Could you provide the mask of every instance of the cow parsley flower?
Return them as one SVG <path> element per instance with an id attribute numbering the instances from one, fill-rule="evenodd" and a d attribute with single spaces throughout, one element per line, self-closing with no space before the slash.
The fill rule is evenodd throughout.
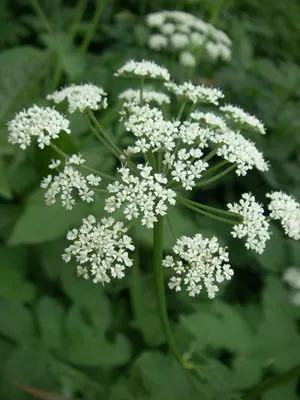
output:
<path id="1" fill-rule="evenodd" d="M 224 131 L 228 129 L 225 120 L 221 117 L 212 112 L 204 112 L 196 111 L 190 114 L 190 116 L 192 120 L 197 121 L 205 125 L 205 127 L 213 129 L 217 131 Z"/>
<path id="2" fill-rule="evenodd" d="M 265 128 L 261 121 L 259 121 L 256 117 L 249 114 L 242 109 L 236 106 L 229 105 L 225 105 L 227 106 L 220 107 L 220 110 L 224 112 L 225 116 L 229 121 L 232 120 L 236 123 L 242 126 L 244 126 L 245 125 L 262 134 L 266 134 Z"/>
<path id="3" fill-rule="evenodd" d="M 159 215 L 163 216 L 167 214 L 168 205 L 174 205 L 176 194 L 173 190 L 166 188 L 168 181 L 162 174 L 154 173 L 151 166 L 139 164 L 137 167 L 139 171 L 139 176 L 133 175 L 129 169 L 125 167 L 119 168 L 120 180 L 108 185 L 107 189 L 111 196 L 106 199 L 105 211 L 111 213 L 124 206 L 123 212 L 126 219 L 131 220 L 141 216 L 141 223 L 148 228 L 152 228 Z"/>
<path id="4" fill-rule="evenodd" d="M 148 90 L 144 90 L 143 93 L 143 99 L 142 99 L 144 103 L 155 103 L 161 106 L 163 104 L 169 104 L 170 102 L 170 98 L 165 93 L 156 91 Z M 128 89 L 124 91 L 119 95 L 120 99 L 139 104 L 141 99 L 140 98 L 140 90 Z"/>
<path id="5" fill-rule="evenodd" d="M 151 61 L 144 61 L 146 60 L 140 61 L 130 60 L 115 73 L 116 76 L 123 76 L 121 75 L 129 76 L 136 75 L 144 78 L 148 78 L 161 79 L 167 81 L 170 79 L 170 75 L 167 69 L 158 65 Z"/>
<path id="6" fill-rule="evenodd" d="M 252 249 L 261 255 L 265 248 L 266 243 L 270 238 L 269 223 L 264 215 L 264 210 L 261 204 L 256 201 L 254 196 L 250 193 L 244 193 L 238 203 L 229 203 L 227 206 L 230 211 L 240 215 L 242 217 L 242 221 L 240 224 L 234 225 L 233 229 L 231 233 L 234 238 L 246 238 L 245 248 Z"/>
<path id="7" fill-rule="evenodd" d="M 133 104 L 129 104 L 124 107 L 123 118 L 125 115 L 125 127 L 127 132 L 131 132 L 136 138 L 134 145 L 129 147 L 127 150 L 131 153 L 138 153 L 140 152 L 145 153 L 151 149 L 154 152 L 164 149 L 165 150 L 172 150 L 175 146 L 175 140 L 178 135 L 178 127 L 180 123 L 179 121 L 171 121 L 165 120 L 161 110 L 157 108 L 152 108 L 147 104 L 142 106 Z"/>
<path id="8" fill-rule="evenodd" d="M 296 240 L 300 240 L 300 204 L 291 196 L 281 191 L 276 191 L 268 194 L 266 196 L 271 199 L 268 208 L 270 211 L 270 217 L 276 220 L 280 220 L 282 226 L 286 235 Z"/>
<path id="9" fill-rule="evenodd" d="M 228 129 L 221 133 L 223 134 L 218 134 L 211 137 L 212 142 L 220 146 L 217 151 L 217 155 L 226 159 L 231 163 L 236 163 L 237 167 L 236 174 L 240 176 L 240 175 L 245 176 L 249 170 L 253 169 L 254 167 L 263 172 L 268 170 L 268 163 L 264 159 L 263 154 L 256 148 L 255 144 L 251 141 L 246 139 L 241 135 Z"/>
<path id="10" fill-rule="evenodd" d="M 45 198 L 46 204 L 51 205 L 56 203 L 57 197 L 60 197 L 62 204 L 67 210 L 71 210 L 75 204 L 74 191 L 75 191 L 82 201 L 89 203 L 94 201 L 94 192 L 90 187 L 98 186 L 101 180 L 101 178 L 92 174 L 85 176 L 74 167 L 82 165 L 85 161 L 80 155 L 72 155 L 66 162 L 64 169 L 54 176 L 50 175 L 50 174 L 42 180 L 41 185 L 42 188 L 47 190 L 45 193 Z M 53 160 L 48 168 L 58 168 L 61 162 Z"/>
<path id="11" fill-rule="evenodd" d="M 215 28 L 210 24 L 193 15 L 180 11 L 162 11 L 154 13 L 148 15 L 146 19 L 147 25 L 151 28 L 151 33 L 149 37 L 148 44 L 151 49 L 159 51 L 169 51 L 173 53 L 179 52 L 179 60 L 182 65 L 187 66 L 194 66 L 196 62 L 195 56 L 199 50 L 202 49 L 214 60 L 218 58 L 228 61 L 231 57 L 231 41 L 225 33 Z"/>
<path id="12" fill-rule="evenodd" d="M 287 283 L 294 289 L 299 289 L 300 291 L 300 269 L 295 267 L 290 267 L 286 269 L 283 276 L 283 280 Z"/>
<path id="13" fill-rule="evenodd" d="M 76 111 L 83 112 L 88 109 L 95 110 L 103 109 L 107 108 L 107 94 L 102 88 L 92 84 L 82 84 L 80 85 L 71 85 L 54 92 L 54 93 L 47 95 L 47 100 L 52 100 L 56 103 L 60 103 L 66 99 L 68 103 L 68 112 L 73 113 Z"/>
<path id="14" fill-rule="evenodd" d="M 44 147 L 50 145 L 51 140 L 58 138 L 61 131 L 71 134 L 69 127 L 69 121 L 62 115 L 54 109 L 47 107 L 40 107 L 34 104 L 33 106 L 16 114 L 16 115 L 8 124 L 9 135 L 8 140 L 10 143 L 19 145 L 21 149 L 25 150 L 31 143 L 32 138 L 36 138 L 39 148 L 44 149 Z"/>
<path id="15" fill-rule="evenodd" d="M 194 55 L 187 51 L 184 51 L 180 53 L 179 58 L 179 63 L 184 66 L 189 67 L 194 67 L 196 64 L 196 59 L 194 56 Z"/>
<path id="16" fill-rule="evenodd" d="M 204 237 L 200 234 L 197 234 L 193 237 L 181 236 L 177 241 L 172 251 L 179 257 L 167 256 L 163 261 L 164 267 L 173 269 L 174 273 L 169 282 L 169 288 L 179 292 L 184 285 L 189 295 L 193 297 L 201 292 L 203 286 L 206 288 L 209 298 L 214 298 L 219 289 L 216 283 L 221 283 L 225 280 L 230 280 L 234 273 L 229 264 L 229 257 L 226 249 L 220 246 L 216 237 L 214 236 L 210 239 Z"/>
<path id="17" fill-rule="evenodd" d="M 224 97 L 223 93 L 219 89 L 207 87 L 203 85 L 195 85 L 191 82 L 186 82 L 182 84 L 177 85 L 176 83 L 172 82 L 165 83 L 166 88 L 178 97 L 190 101 L 195 104 L 200 103 L 211 103 L 217 105 L 219 99 Z"/>
<path id="18" fill-rule="evenodd" d="M 68 263 L 74 257 L 78 264 L 77 269 L 78 275 L 82 275 L 86 279 L 92 278 L 94 283 L 109 283 L 112 278 L 123 279 L 125 269 L 132 266 L 133 262 L 129 256 L 129 252 L 134 250 L 131 237 L 127 235 L 127 229 L 122 222 L 115 221 L 113 218 L 102 218 L 98 224 L 94 216 L 90 215 L 83 219 L 83 223 L 79 229 L 74 229 L 68 232 L 67 237 L 72 243 L 65 251 L 63 255 L 63 260 Z"/>

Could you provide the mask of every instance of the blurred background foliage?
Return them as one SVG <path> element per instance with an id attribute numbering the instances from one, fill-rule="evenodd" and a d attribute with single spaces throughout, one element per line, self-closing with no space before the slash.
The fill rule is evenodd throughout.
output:
<path id="1" fill-rule="evenodd" d="M 69 213 L 57 205 L 49 207 L 44 204 L 38 185 L 53 154 L 49 149 L 39 152 L 34 148 L 25 153 L 8 145 L 6 123 L 16 112 L 33 103 L 46 104 L 45 95 L 61 85 L 73 82 L 93 82 L 102 86 L 109 94 L 110 105 L 101 122 L 114 136 L 122 130 L 116 121 L 119 105 L 112 98 L 129 83 L 113 78 L 114 71 L 128 58 L 151 59 L 167 65 L 178 80 L 186 79 L 185 71 L 162 54 L 155 54 L 147 49 L 148 31 L 144 21 L 145 14 L 166 9 L 187 11 L 205 19 L 226 32 L 233 42 L 232 62 L 212 64 L 203 59 L 194 73 L 193 81 L 210 83 L 223 89 L 228 102 L 239 105 L 260 118 L 267 126 L 267 137 L 254 137 L 273 166 L 269 173 L 252 172 L 243 180 L 227 178 L 221 185 L 199 193 L 202 199 L 219 206 L 240 196 L 245 191 L 253 190 L 262 201 L 265 191 L 282 188 L 300 198 L 300 112 L 300 3 L 296 0 L 275 1 L 271 0 L 140 0 L 115 1 L 69 0 L 1 0 L 0 5 L 0 232 L 1 239 L 0 322 L 0 398 L 5 400 L 46 399 L 50 400 L 85 399 L 133 400 L 196 399 L 178 365 L 168 353 L 157 313 L 150 265 L 152 241 L 148 231 L 138 228 L 140 243 L 136 264 L 124 280 L 104 288 L 76 278 L 74 269 L 61 261 L 65 232 L 90 211 L 99 217 L 103 215 L 101 200 L 92 206 L 80 205 Z M 229 233 L 219 224 L 177 209 L 169 210 L 176 234 L 214 232 L 229 246 L 236 277 L 221 292 L 216 301 L 196 300 L 168 292 L 169 311 L 177 341 L 183 352 L 198 359 L 201 388 L 209 399 L 224 400 L 238 399 L 299 400 L 300 328 L 300 309 L 291 304 L 289 290 L 282 282 L 283 271 L 289 266 L 300 267 L 300 245 L 286 238 L 275 226 L 266 251 L 261 256 L 245 251 L 242 245 L 231 240 Z M 60 138 L 60 146 L 67 151 L 81 150 L 92 164 L 110 170 L 114 161 L 96 146 L 85 128 L 83 116 L 71 115 L 72 138 Z M 166 227 L 165 248 L 170 249 L 173 239 Z"/>

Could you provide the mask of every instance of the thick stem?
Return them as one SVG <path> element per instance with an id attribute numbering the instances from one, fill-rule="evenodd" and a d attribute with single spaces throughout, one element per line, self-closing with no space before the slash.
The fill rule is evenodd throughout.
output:
<path id="1" fill-rule="evenodd" d="M 162 264 L 163 250 L 163 219 L 160 215 L 157 221 L 154 226 L 153 234 L 154 238 L 153 259 L 153 265 L 155 278 L 156 294 L 160 317 L 164 333 L 165 333 L 166 339 L 171 351 L 182 366 L 182 357 L 175 343 L 172 333 L 168 317 L 165 292 L 163 270 Z"/>
<path id="2" fill-rule="evenodd" d="M 89 46 L 95 32 L 101 15 L 105 4 L 106 0 L 98 0 L 97 4 L 93 18 L 91 22 L 81 45 L 81 52 L 84 53 L 86 52 Z"/>

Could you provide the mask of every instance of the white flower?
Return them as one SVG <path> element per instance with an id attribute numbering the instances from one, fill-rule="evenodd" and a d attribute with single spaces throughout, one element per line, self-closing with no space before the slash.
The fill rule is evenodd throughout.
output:
<path id="1" fill-rule="evenodd" d="M 92 174 L 90 174 L 86 177 L 72 165 L 80 165 L 85 162 L 80 155 L 72 155 L 66 162 L 64 169 L 55 176 L 49 175 L 41 181 L 41 187 L 46 190 L 45 197 L 46 204 L 50 205 L 55 204 L 58 196 L 60 197 L 62 204 L 67 210 L 71 210 L 75 204 L 74 190 L 83 202 L 84 201 L 88 203 L 94 201 L 94 192 L 89 186 L 98 186 L 101 180 L 101 178 Z M 50 166 L 57 162 L 53 160 Z"/>
<path id="2" fill-rule="evenodd" d="M 172 46 L 176 49 L 182 49 L 187 47 L 189 43 L 189 39 L 187 35 L 179 33 L 176 33 L 172 35 L 170 39 L 171 41 Z"/>
<path id="3" fill-rule="evenodd" d="M 231 163 L 236 163 L 237 165 L 236 173 L 240 176 L 240 175 L 245 176 L 249 170 L 253 169 L 254 167 L 263 172 L 268 170 L 268 163 L 264 159 L 263 154 L 258 150 L 253 142 L 244 138 L 243 136 L 228 129 L 220 134 L 215 135 L 211 137 L 212 141 L 220 146 L 217 151 L 217 155 L 226 159 Z"/>
<path id="4" fill-rule="evenodd" d="M 194 67 L 196 64 L 196 59 L 193 54 L 189 53 L 191 52 L 183 51 L 185 52 L 181 52 L 179 56 L 179 61 L 181 65 L 188 67 Z"/>
<path id="5" fill-rule="evenodd" d="M 242 222 L 234 226 L 231 233 L 234 238 L 246 238 L 245 248 L 252 249 L 261 255 L 265 248 L 266 242 L 270 239 L 269 224 L 264 214 L 264 210 L 261 204 L 255 201 L 254 196 L 250 193 L 244 193 L 238 203 L 229 203 L 227 206 L 230 211 L 240 215 L 242 218 Z"/>
<path id="6" fill-rule="evenodd" d="M 179 121 L 173 121 L 175 122 L 165 120 L 161 110 L 157 108 L 152 108 L 147 104 L 142 106 L 133 104 L 126 104 L 124 114 L 128 116 L 125 120 L 125 127 L 127 132 L 131 132 L 136 138 L 134 146 L 130 146 L 127 150 L 131 153 L 140 153 L 138 152 L 146 153 L 148 150 L 157 151 L 161 149 L 171 151 L 175 146 L 175 140 L 178 135 L 178 127 L 180 123 Z"/>
<path id="7" fill-rule="evenodd" d="M 154 34 L 149 37 L 148 44 L 151 49 L 158 50 L 158 51 L 168 46 L 168 40 L 164 35 L 160 34 Z"/>
<path id="8" fill-rule="evenodd" d="M 149 41 L 149 48 L 159 51 L 169 49 L 173 52 L 179 50 L 186 51 L 180 54 L 180 64 L 187 66 L 191 66 L 195 65 L 195 60 L 194 56 L 198 50 L 200 50 L 204 44 L 204 49 L 213 60 L 220 58 L 227 62 L 231 57 L 231 41 L 225 33 L 217 29 L 195 16 L 181 11 L 162 11 L 147 15 L 146 21 L 151 30 L 151 35 Z"/>
<path id="9" fill-rule="evenodd" d="M 300 269 L 295 267 L 290 267 L 286 269 L 283 276 L 283 280 L 287 283 L 294 289 L 299 289 L 300 291 Z"/>
<path id="10" fill-rule="evenodd" d="M 226 131 L 227 127 L 224 119 L 211 112 L 208 112 L 204 113 L 199 111 L 195 111 L 190 115 L 191 119 L 192 119 L 196 121 L 203 122 L 206 126 L 208 128 L 212 128 L 216 130 Z"/>
<path id="11" fill-rule="evenodd" d="M 57 159 L 57 160 L 52 159 L 50 164 L 49 165 L 49 169 L 55 169 L 61 164 L 61 160 Z"/>
<path id="12" fill-rule="evenodd" d="M 69 121 L 62 115 L 54 109 L 47 107 L 40 107 L 34 104 L 33 106 L 16 114 L 16 115 L 8 124 L 9 136 L 8 141 L 13 144 L 18 144 L 23 150 L 31 144 L 32 138 L 36 137 L 39 148 L 44 149 L 44 147 L 50 145 L 51 140 L 58 138 L 61 131 L 63 131 L 70 134 Z"/>
<path id="13" fill-rule="evenodd" d="M 280 220 L 282 226 L 286 235 L 296 240 L 300 240 L 300 204 L 291 196 L 283 192 L 279 191 L 274 191 L 276 192 L 268 193 L 266 196 L 271 199 L 268 208 L 270 211 L 270 217 L 276 220 Z"/>
<path id="14" fill-rule="evenodd" d="M 176 194 L 173 190 L 167 188 L 163 185 L 167 184 L 167 180 L 162 174 L 154 174 L 151 166 L 139 164 L 137 167 L 139 171 L 139 176 L 134 176 L 128 168 L 122 167 L 117 170 L 121 175 L 120 180 L 108 185 L 107 189 L 112 196 L 106 199 L 105 210 L 110 213 L 122 207 L 126 219 L 131 220 L 140 216 L 142 224 L 149 228 L 153 228 L 154 223 L 157 221 L 157 216 L 167 214 L 168 204 L 174 205 Z"/>
<path id="15" fill-rule="evenodd" d="M 150 102 L 156 103 L 159 105 L 165 104 L 169 104 L 170 102 L 170 98 L 165 93 L 161 92 L 154 91 L 148 90 L 144 90 L 143 93 L 143 102 L 148 103 L 152 103 Z M 131 89 L 127 89 L 119 95 L 119 98 L 123 100 L 130 101 L 128 102 L 140 103 L 140 90 Z"/>
<path id="16" fill-rule="evenodd" d="M 124 272 L 127 267 L 131 267 L 133 263 L 129 256 L 128 250 L 133 251 L 132 239 L 126 234 L 127 229 L 122 222 L 118 222 L 111 218 L 102 218 L 99 224 L 97 223 L 95 217 L 91 215 L 84 219 L 82 225 L 78 230 L 74 229 L 67 234 L 67 239 L 73 242 L 70 246 L 66 248 L 62 257 L 65 262 L 69 262 L 73 256 L 78 264 L 77 269 L 78 275 L 82 275 L 86 279 L 92 278 L 94 283 L 109 283 L 113 277 L 120 279 L 124 277 Z"/>
<path id="17" fill-rule="evenodd" d="M 261 121 L 259 121 L 256 117 L 249 114 L 242 109 L 236 106 L 229 105 L 225 105 L 227 106 L 220 107 L 220 110 L 224 112 L 225 116 L 228 120 L 232 120 L 237 123 L 241 125 L 245 125 L 249 127 L 262 134 L 266 134 L 264 126 Z"/>
<path id="18" fill-rule="evenodd" d="M 193 237 L 183 236 L 178 239 L 173 249 L 174 253 L 180 257 L 167 256 L 163 261 L 163 266 L 173 269 L 175 274 L 171 278 L 169 284 L 169 288 L 179 292 L 184 285 L 189 295 L 193 297 L 201 292 L 204 285 L 210 299 L 214 298 L 219 289 L 216 283 L 221 283 L 225 280 L 230 280 L 233 274 L 233 271 L 228 263 L 229 259 L 226 249 L 220 246 L 216 237 L 214 236 L 210 239 L 204 237 L 200 234 L 197 234 Z"/>
<path id="19" fill-rule="evenodd" d="M 219 89 L 207 87 L 202 85 L 195 85 L 191 82 L 187 82 L 178 85 L 172 82 L 165 83 L 166 88 L 177 96 L 190 101 L 195 104 L 200 103 L 207 103 L 218 104 L 218 100 L 224 97 L 223 93 Z"/>
<path id="20" fill-rule="evenodd" d="M 151 61 L 144 61 L 146 60 L 140 61 L 130 60 L 114 74 L 117 76 L 125 75 L 129 76 L 136 75 L 138 76 L 151 78 L 160 79 L 168 81 L 170 79 L 170 75 L 167 69 L 163 67 L 161 67 L 155 63 Z"/>
<path id="21" fill-rule="evenodd" d="M 92 84 L 83 84 L 79 85 L 72 85 L 61 89 L 47 96 L 47 100 L 52 100 L 56 103 L 60 103 L 66 99 L 68 103 L 68 111 L 73 114 L 76 111 L 84 112 L 88 109 L 94 110 L 98 110 L 107 107 L 107 94 L 102 88 Z"/>

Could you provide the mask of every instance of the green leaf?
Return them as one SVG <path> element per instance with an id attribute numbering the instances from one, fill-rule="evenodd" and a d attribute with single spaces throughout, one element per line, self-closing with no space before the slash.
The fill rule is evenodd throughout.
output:
<path id="1" fill-rule="evenodd" d="M 130 357 L 130 346 L 128 340 L 120 334 L 118 334 L 113 342 L 108 341 L 105 337 L 101 329 L 97 329 L 101 323 L 101 319 L 98 326 L 88 324 L 84 319 L 79 306 L 73 306 L 67 317 L 65 329 L 65 337 L 64 344 L 61 350 L 62 356 L 70 362 L 82 366 L 87 366 L 92 367 L 101 366 L 105 367 L 120 366 L 129 361 Z"/>
<path id="2" fill-rule="evenodd" d="M 281 230 L 274 225 L 272 225 L 272 234 L 270 239 L 267 243 L 264 251 L 262 255 L 255 254 L 257 260 L 265 269 L 270 270 L 276 270 L 274 271 L 283 270 L 287 265 L 287 256 L 286 241 L 283 235 Z"/>
<path id="3" fill-rule="evenodd" d="M 76 276 L 75 268 L 70 265 L 65 265 L 61 272 L 61 283 L 64 291 L 73 301 L 77 305 L 84 309 L 94 326 L 97 327 L 98 331 L 103 332 L 107 330 L 111 321 L 111 312 L 109 302 L 103 290 L 103 285 L 95 284 L 90 280 L 86 280 L 81 277 Z"/>
<path id="4" fill-rule="evenodd" d="M 2 159 L 0 159 L 0 196 L 1 196 L 7 199 L 10 199 L 12 196 L 9 185 L 5 169 Z"/>
<path id="5" fill-rule="evenodd" d="M 49 206 L 45 204 L 40 204 L 40 200 L 36 203 L 30 203 L 26 206 L 24 211 L 13 230 L 10 240 L 10 244 L 14 245 L 19 244 L 35 244 L 53 240 L 65 235 L 66 231 L 71 227 L 80 221 L 83 216 L 87 213 L 88 208 L 85 204 L 79 203 L 75 208 L 70 211 L 65 210 L 59 203 Z M 41 192 L 37 192 L 38 195 Z"/>
<path id="6" fill-rule="evenodd" d="M 200 350 L 208 346 L 225 349 L 235 353 L 242 354 L 248 350 L 252 344 L 252 335 L 246 323 L 238 312 L 233 308 L 235 307 L 216 301 L 212 305 L 194 314 L 186 316 L 182 316 L 181 319 L 186 328 L 194 335 L 197 341 L 196 345 Z"/>
<path id="7" fill-rule="evenodd" d="M 24 46 L 6 50 L 0 54 L 0 106 L 0 121 L 6 120 L 8 115 L 20 108 L 23 104 L 27 104 L 30 97 L 39 85 L 41 80 L 48 72 L 49 68 L 48 63 L 49 57 L 49 53 L 41 50 L 38 50 L 28 46 Z"/>
<path id="8" fill-rule="evenodd" d="M 0 300 L 0 318 L 1 322 L 0 329 L 0 333 L 9 338 L 19 343 L 25 342 L 29 338 L 34 334 L 34 324 L 32 315 L 26 307 L 19 303 L 14 301 L 4 300 Z"/>
<path id="9" fill-rule="evenodd" d="M 36 306 L 36 314 L 39 326 L 40 333 L 44 343 L 51 348 L 57 348 L 61 347 L 62 343 L 62 329 L 64 317 L 64 312 L 63 308 L 60 303 L 56 300 L 48 297 L 41 298 Z"/>

